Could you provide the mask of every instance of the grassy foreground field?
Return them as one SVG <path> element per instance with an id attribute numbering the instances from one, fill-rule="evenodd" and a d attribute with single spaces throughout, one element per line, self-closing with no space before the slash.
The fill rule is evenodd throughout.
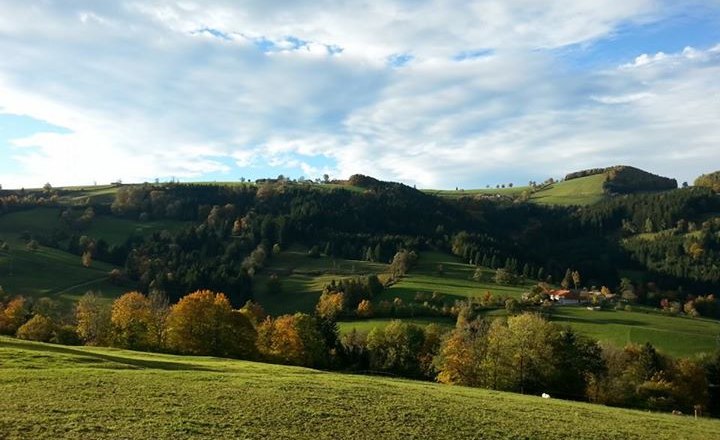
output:
<path id="1" fill-rule="evenodd" d="M 709 439 L 720 437 L 720 421 L 651 413 L 514 394 L 393 379 L 320 372 L 315 370 L 212 358 L 171 356 L 110 349 L 57 346 L 0 338 L 0 438 L 9 439 L 197 438 L 350 439 L 438 439 L 459 438 L 510 439 Z"/>

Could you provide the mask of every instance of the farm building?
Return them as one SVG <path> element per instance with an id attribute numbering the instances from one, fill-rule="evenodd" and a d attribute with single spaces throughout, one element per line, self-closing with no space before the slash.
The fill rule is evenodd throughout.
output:
<path id="1" fill-rule="evenodd" d="M 551 300 L 556 302 L 560 305 L 576 304 L 580 304 L 580 295 L 576 291 L 568 290 L 552 290 L 549 292 Z"/>

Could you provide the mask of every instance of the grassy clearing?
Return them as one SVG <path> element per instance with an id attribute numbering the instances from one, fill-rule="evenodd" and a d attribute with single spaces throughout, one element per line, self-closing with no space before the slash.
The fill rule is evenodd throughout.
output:
<path id="1" fill-rule="evenodd" d="M 0 338 L 0 432 L 5 439 L 46 438 L 84 439 L 127 438 L 182 439 L 186 438 L 365 439 L 426 439 L 467 438 L 502 439 L 532 438 L 555 439 L 707 439 L 720 436 L 720 421 L 651 413 L 476 389 L 384 378 L 327 373 L 308 369 L 199 357 L 182 357 L 97 348 L 55 346 Z"/>
<path id="2" fill-rule="evenodd" d="M 419 257 L 417 265 L 405 277 L 385 291 L 379 299 L 393 300 L 396 296 L 407 302 L 412 301 L 418 292 L 429 293 L 438 292 L 452 299 L 458 299 L 481 296 L 489 292 L 497 296 L 518 298 L 531 287 L 533 283 L 517 286 L 508 286 L 496 284 L 492 280 L 496 271 L 488 268 L 483 268 L 483 281 L 478 282 L 472 279 L 476 266 L 463 263 L 456 257 L 438 252 L 422 252 Z M 443 273 L 438 273 L 438 265 L 442 265 Z"/>
<path id="3" fill-rule="evenodd" d="M 579 307 L 558 307 L 554 313 L 552 320 L 561 324 L 568 324 L 583 334 L 597 340 L 621 347 L 629 343 L 643 344 L 648 341 L 661 351 L 674 356 L 693 356 L 703 352 L 713 352 L 720 348 L 720 321 L 668 316 L 652 313 L 616 311 L 592 311 Z"/>
<path id="4" fill-rule="evenodd" d="M 603 188 L 606 174 L 598 174 L 590 176 L 558 182 L 531 194 L 530 201 L 544 204 L 568 206 L 573 205 L 589 205 L 602 200 L 605 195 Z M 436 196 L 454 199 L 462 197 L 470 197 L 478 195 L 491 196 L 502 196 L 514 198 L 520 195 L 525 191 L 531 191 L 531 187 L 525 186 L 509 188 L 495 188 L 459 190 L 438 190 L 426 189 L 422 192 Z"/>
<path id="5" fill-rule="evenodd" d="M 603 184 L 607 175 L 603 173 L 559 182 L 552 185 L 547 188 L 532 194 L 530 201 L 544 204 L 561 205 L 588 205 L 598 202 L 603 199 L 604 195 Z"/>
<path id="6" fill-rule="evenodd" d="M 192 224 L 191 222 L 172 220 L 162 220 L 147 222 L 142 222 L 116 218 L 107 216 L 99 216 L 94 219 L 86 234 L 95 238 L 101 238 L 111 244 L 120 244 L 132 236 L 147 236 L 157 232 L 161 232 L 165 230 L 173 232 L 181 229 Z"/>
<path id="7" fill-rule="evenodd" d="M 307 251 L 300 247 L 295 247 L 272 258 L 261 274 L 256 277 L 254 291 L 255 298 L 265 309 L 268 313 L 275 315 L 298 312 L 312 312 L 325 285 L 332 281 L 359 275 L 379 274 L 387 270 L 386 264 L 355 260 L 334 259 L 327 257 L 311 258 L 307 256 Z M 272 274 L 278 274 L 283 288 L 281 293 L 269 293 L 266 287 L 267 279 Z"/>
<path id="8" fill-rule="evenodd" d="M 68 191 L 59 198 L 63 203 L 77 204 L 98 203 L 111 204 L 119 188 L 120 187 L 113 185 L 100 185 L 96 186 L 70 187 L 61 188 L 62 191 Z"/>

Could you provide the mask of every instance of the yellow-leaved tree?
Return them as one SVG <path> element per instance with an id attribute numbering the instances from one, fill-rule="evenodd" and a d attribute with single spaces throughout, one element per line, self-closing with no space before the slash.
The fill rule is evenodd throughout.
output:
<path id="1" fill-rule="evenodd" d="M 345 306 L 345 294 L 341 292 L 338 293 L 324 292 L 320 297 L 316 306 L 316 315 L 321 318 L 335 321 L 342 312 Z"/>

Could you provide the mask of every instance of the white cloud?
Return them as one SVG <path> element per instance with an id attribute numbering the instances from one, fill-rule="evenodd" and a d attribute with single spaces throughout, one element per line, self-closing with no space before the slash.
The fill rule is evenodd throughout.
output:
<path id="1" fill-rule="evenodd" d="M 308 177 L 320 173 L 344 176 L 357 172 L 433 187 L 483 182 L 493 175 L 541 178 L 582 167 L 627 162 L 672 174 L 682 167 L 699 171 L 717 151 L 719 45 L 709 50 L 689 48 L 677 53 L 639 54 L 634 61 L 604 72 L 570 71 L 551 49 L 577 44 L 584 45 L 612 35 L 617 29 L 662 18 L 669 7 L 653 0 L 607 2 L 568 0 L 396 1 L 236 2 L 156 1 L 74 2 L 72 6 L 49 3 L 29 8 L 25 2 L 7 0 L 0 5 L 0 52 L 7 55 L 0 58 L 0 113 L 23 114 L 68 129 L 67 133 L 43 133 L 17 140 L 1 152 L 21 164 L 22 169 L 3 177 L 3 186 L 80 183 L 117 179 L 144 180 L 167 176 L 194 178 L 231 170 L 228 164 L 263 169 L 273 165 L 297 169 Z M 387 64 L 390 58 L 412 54 L 412 60 L 395 69 Z M 453 60 L 458 55 L 478 52 L 483 56 Z M 667 157 L 676 157 L 680 165 L 667 166 Z"/>

